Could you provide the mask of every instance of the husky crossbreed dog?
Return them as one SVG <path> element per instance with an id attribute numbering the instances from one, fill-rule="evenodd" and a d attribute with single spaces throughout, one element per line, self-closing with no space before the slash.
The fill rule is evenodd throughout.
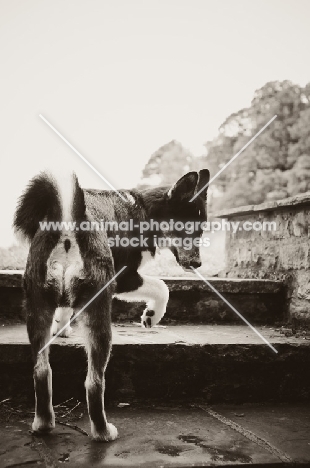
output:
<path id="1" fill-rule="evenodd" d="M 121 190 L 122 199 L 115 191 L 82 190 L 74 173 L 64 180 L 46 172 L 40 174 L 32 180 L 19 201 L 14 220 L 14 229 L 30 241 L 30 248 L 24 276 L 25 306 L 27 321 L 27 328 L 34 364 L 35 415 L 32 427 L 34 432 L 48 432 L 55 427 L 55 417 L 52 404 L 52 374 L 49 362 L 49 347 L 42 349 L 49 342 L 52 330 L 55 334 L 69 319 L 73 311 L 78 312 L 125 266 L 125 270 L 84 309 L 77 319 L 85 331 L 85 340 L 88 359 L 88 370 L 85 384 L 92 437 L 99 441 L 115 440 L 118 434 L 113 424 L 107 422 L 104 406 L 104 376 L 111 349 L 111 311 L 112 295 L 127 301 L 144 301 L 148 304 L 141 320 L 141 325 L 148 328 L 158 323 L 165 313 L 169 295 L 167 286 L 160 279 L 140 274 L 138 269 L 145 260 L 155 255 L 156 243 L 149 242 L 140 246 L 124 248 L 110 243 L 109 237 L 117 234 L 104 230 L 79 230 L 82 223 L 103 220 L 120 222 L 132 219 L 138 222 L 150 220 L 165 221 L 174 220 L 195 222 L 195 229 L 188 237 L 198 240 L 202 233 L 200 223 L 207 220 L 206 201 L 207 188 L 190 203 L 191 198 L 209 182 L 209 171 L 205 169 L 198 172 L 188 172 L 171 187 L 160 187 L 142 190 Z M 189 250 L 180 245 L 171 248 L 176 258 L 183 268 L 200 267 L 199 247 L 195 242 Z M 76 229 L 56 230 L 42 229 L 42 221 L 58 223 L 75 222 Z M 180 237 L 180 232 L 173 226 L 163 234 L 171 238 Z M 123 231 L 122 236 L 132 236 L 137 233 Z M 154 240 L 155 232 L 147 232 L 148 237 Z M 68 335 L 69 326 L 64 334 Z"/>

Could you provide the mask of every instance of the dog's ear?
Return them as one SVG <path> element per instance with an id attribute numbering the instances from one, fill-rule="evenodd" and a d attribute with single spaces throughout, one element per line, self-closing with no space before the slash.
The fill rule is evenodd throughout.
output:
<path id="1" fill-rule="evenodd" d="M 208 169 L 203 169 L 199 171 L 198 183 L 197 184 L 196 191 L 194 192 L 198 193 L 201 189 L 203 189 L 199 195 L 199 197 L 203 198 L 205 201 L 207 198 L 207 193 L 209 185 L 210 175 L 210 173 Z"/>
<path id="2" fill-rule="evenodd" d="M 189 200 L 194 195 L 198 180 L 198 172 L 189 172 L 180 178 L 171 188 L 168 192 L 168 198 L 172 200 Z"/>

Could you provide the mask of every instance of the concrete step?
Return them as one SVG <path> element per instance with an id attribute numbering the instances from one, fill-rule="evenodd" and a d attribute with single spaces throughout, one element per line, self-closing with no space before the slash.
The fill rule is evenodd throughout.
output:
<path id="1" fill-rule="evenodd" d="M 248 326 L 188 325 L 173 326 L 145 330 L 131 324 L 125 325 L 113 325 L 113 348 L 112 355 L 107 371 L 107 401 L 118 399 L 125 401 L 136 399 L 143 400 L 151 398 L 166 401 L 184 399 L 200 398 L 207 402 L 244 402 L 289 401 L 310 401 L 310 342 L 307 336 L 288 337 L 271 327 L 258 327 L 258 331 L 279 352 L 275 353 Z M 19 394 L 33 398 L 32 368 L 30 350 L 26 333 L 25 325 L 0 327 L 0 398 L 6 398 Z M 82 337 L 77 327 L 70 338 L 57 338 L 51 346 L 50 358 L 53 371 L 53 382 L 55 402 L 74 396 L 79 399 L 85 399 L 84 383 L 86 370 L 86 361 Z"/>
<path id="2" fill-rule="evenodd" d="M 185 278 L 163 278 L 170 290 L 170 297 L 166 314 L 161 323 L 191 324 L 240 324 L 240 319 L 201 279 L 194 277 Z M 286 291 L 284 286 L 280 281 L 218 278 L 207 278 L 213 287 L 227 299 L 241 314 L 253 324 L 262 325 L 280 323 L 286 321 Z M 22 271 L 11 271 L 1 270 L 0 275 L 0 324 L 21 323 L 25 320 L 22 309 Z M 127 303 L 114 299 L 112 317 L 113 321 L 118 323 L 132 321 L 139 321 L 145 306 L 141 303 Z"/>
<path id="3" fill-rule="evenodd" d="M 64 464 L 68 467 L 149 467 L 153 468 L 168 467 L 244 466 L 259 467 L 282 466 L 290 467 L 310 463 L 309 426 L 310 428 L 309 405 L 267 405 L 217 406 L 209 407 L 205 405 L 162 406 L 154 405 L 143 406 L 135 404 L 125 407 L 110 407 L 107 412 L 109 421 L 115 424 L 119 432 L 119 438 L 112 443 L 105 444 L 93 443 L 87 435 L 89 431 L 89 421 L 85 405 L 78 405 L 76 401 L 71 401 L 71 409 L 65 406 L 56 408 L 56 427 L 50 435 L 44 437 L 34 436 L 29 433 L 32 416 L 33 407 L 14 407 L 14 402 L 6 402 L 0 408 L 0 435 L 2 443 L 0 454 L 0 467 L 30 466 L 35 467 L 58 467 Z"/>

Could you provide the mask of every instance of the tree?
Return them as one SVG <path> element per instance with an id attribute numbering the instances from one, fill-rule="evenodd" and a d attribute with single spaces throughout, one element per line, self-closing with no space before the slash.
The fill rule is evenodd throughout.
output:
<path id="1" fill-rule="evenodd" d="M 221 166 L 231 159 L 249 140 L 254 135 L 276 114 L 277 118 L 217 179 L 214 183 L 222 196 L 214 200 L 214 209 L 218 209 L 262 202 L 303 192 L 310 189 L 310 83 L 304 88 L 287 81 L 276 81 L 268 83 L 255 92 L 251 105 L 248 109 L 243 109 L 229 116 L 221 126 L 217 137 L 206 145 L 206 155 L 200 159 L 200 166 L 210 167 L 211 175 L 216 174 Z"/>
<path id="2" fill-rule="evenodd" d="M 194 158 L 190 151 L 183 147 L 181 143 L 180 143 L 175 140 L 173 140 L 159 148 L 156 152 L 152 154 L 149 160 L 145 166 L 142 173 L 142 179 L 139 188 L 151 185 L 173 185 L 182 175 L 194 168 Z"/>

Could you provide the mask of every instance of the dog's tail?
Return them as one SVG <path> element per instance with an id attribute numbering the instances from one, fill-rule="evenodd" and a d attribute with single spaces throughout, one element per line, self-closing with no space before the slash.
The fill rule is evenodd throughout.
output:
<path id="1" fill-rule="evenodd" d="M 31 245 L 24 277 L 24 285 L 26 289 L 33 283 L 43 283 L 49 288 L 50 296 L 54 301 L 56 307 L 70 307 L 73 302 L 73 284 L 75 279 L 82 276 L 83 266 L 83 261 L 77 237 L 77 229 L 67 227 L 77 225 L 85 219 L 85 207 L 84 194 L 74 173 L 62 174 L 44 172 L 32 179 L 19 201 L 14 220 L 15 232 L 30 241 Z"/>
<path id="2" fill-rule="evenodd" d="M 13 226 L 17 235 L 20 235 L 29 241 L 33 239 L 38 230 L 43 228 L 41 222 L 47 227 L 47 223 L 59 223 L 77 221 L 84 219 L 85 213 L 85 205 L 84 194 L 74 173 L 57 175 L 55 173 L 43 172 L 32 179 L 25 191 L 20 198 L 17 207 L 14 218 Z"/>

